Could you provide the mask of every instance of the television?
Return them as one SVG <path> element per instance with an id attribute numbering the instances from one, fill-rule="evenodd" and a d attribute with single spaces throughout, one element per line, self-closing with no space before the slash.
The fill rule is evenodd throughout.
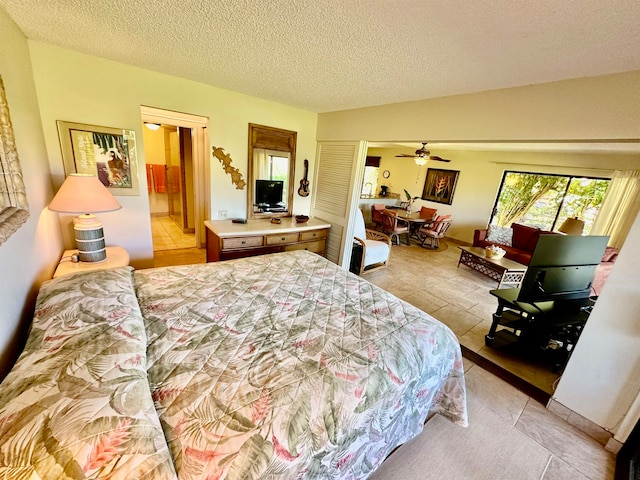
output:
<path id="1" fill-rule="evenodd" d="M 283 198 L 283 180 L 261 180 L 256 180 L 255 197 L 257 204 L 262 207 L 268 208 L 281 207 Z"/>
<path id="2" fill-rule="evenodd" d="M 590 297 L 592 290 L 591 286 L 594 278 L 596 269 L 601 261 L 609 239 L 609 236 L 589 236 L 544 234 L 539 237 L 524 278 L 521 285 L 517 301 L 530 303 L 550 301 L 556 302 L 582 300 Z"/>

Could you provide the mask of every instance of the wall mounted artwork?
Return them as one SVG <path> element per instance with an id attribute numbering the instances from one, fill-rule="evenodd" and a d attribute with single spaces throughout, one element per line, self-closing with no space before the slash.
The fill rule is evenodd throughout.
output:
<path id="1" fill-rule="evenodd" d="M 72 173 L 90 174 L 95 175 L 106 186 L 113 195 L 139 195 L 138 174 L 135 138 L 135 132 L 130 130 L 81 124 L 62 121 L 58 121 L 58 130 L 66 176 Z"/>
<path id="2" fill-rule="evenodd" d="M 453 197 L 458 177 L 460 172 L 451 170 L 436 169 L 428 168 L 427 173 L 421 199 L 444 204 L 452 204 Z"/>

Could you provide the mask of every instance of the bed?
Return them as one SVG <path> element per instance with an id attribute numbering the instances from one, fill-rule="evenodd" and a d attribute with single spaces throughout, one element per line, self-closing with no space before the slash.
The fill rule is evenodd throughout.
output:
<path id="1" fill-rule="evenodd" d="M 467 425 L 465 390 L 460 348 L 452 331 L 429 315 L 313 253 L 296 251 L 203 265 L 168 267 L 136 271 L 127 267 L 66 276 L 46 282 L 39 291 L 33 325 L 24 351 L 0 387 L 0 478 L 46 478 L 315 479 L 320 478 L 365 479 L 395 448 L 418 434 L 429 416 L 437 413 L 460 425 Z"/>

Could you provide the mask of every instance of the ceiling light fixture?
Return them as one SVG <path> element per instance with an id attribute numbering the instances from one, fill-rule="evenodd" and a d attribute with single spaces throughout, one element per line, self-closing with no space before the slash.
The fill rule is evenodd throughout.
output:
<path id="1" fill-rule="evenodd" d="M 160 124 L 148 123 L 145 122 L 146 127 L 151 130 L 154 131 L 158 130 L 160 128 Z"/>
<path id="2" fill-rule="evenodd" d="M 426 164 L 427 163 L 427 159 L 428 158 L 416 156 L 418 157 L 414 157 L 414 159 L 415 163 L 419 166 L 422 166 Z"/>

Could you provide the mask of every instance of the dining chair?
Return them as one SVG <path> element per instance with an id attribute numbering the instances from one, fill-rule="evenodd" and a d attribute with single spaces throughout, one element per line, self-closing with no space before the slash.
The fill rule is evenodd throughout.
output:
<path id="1" fill-rule="evenodd" d="M 428 241 L 429 245 L 429 248 L 436 249 L 440 247 L 440 239 L 444 237 L 452 222 L 450 215 L 436 217 L 435 221 L 425 225 L 419 230 L 419 234 L 422 239 L 421 246 L 425 247 Z"/>
<path id="2" fill-rule="evenodd" d="M 403 223 L 401 224 L 398 220 L 396 211 L 389 210 L 385 209 L 382 213 L 382 219 L 383 223 L 382 228 L 382 232 L 390 236 L 392 243 L 395 236 L 398 246 L 400 243 L 400 234 L 406 234 L 406 242 L 408 246 L 410 243 L 410 237 L 409 239 L 410 230 L 408 225 Z"/>
<path id="3" fill-rule="evenodd" d="M 366 229 L 362 211 L 357 209 L 354 230 L 354 239 L 362 248 L 362 252 L 359 267 L 359 274 L 367 273 L 380 268 L 384 268 L 388 266 L 391 248 L 391 239 L 383 233 L 374 230 Z"/>
<path id="4" fill-rule="evenodd" d="M 375 225 L 376 230 L 382 230 L 382 212 L 385 208 L 385 204 L 371 204 L 371 211 L 372 221 Z"/>
<path id="5" fill-rule="evenodd" d="M 422 206 L 419 213 L 421 218 L 423 218 L 429 221 L 434 220 L 436 216 L 437 210 L 433 208 L 430 208 Z"/>

